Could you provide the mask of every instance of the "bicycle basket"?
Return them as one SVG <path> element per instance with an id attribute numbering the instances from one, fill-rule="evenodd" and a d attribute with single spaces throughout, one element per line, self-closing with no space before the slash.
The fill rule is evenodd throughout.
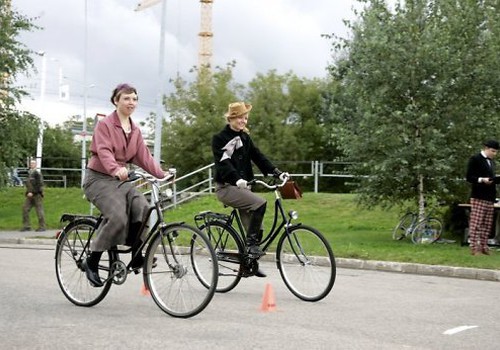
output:
<path id="1" fill-rule="evenodd" d="M 298 185 L 295 181 L 290 181 L 290 180 L 286 182 L 284 186 L 280 188 L 280 192 L 283 199 L 298 199 L 302 197 L 302 191 Z"/>

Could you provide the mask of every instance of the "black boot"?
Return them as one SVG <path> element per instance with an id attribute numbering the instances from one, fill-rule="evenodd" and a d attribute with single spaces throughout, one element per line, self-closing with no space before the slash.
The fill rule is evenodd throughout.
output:
<path id="1" fill-rule="evenodd" d="M 142 222 L 135 222 L 133 223 L 129 223 L 128 232 L 128 234 L 126 240 L 125 245 L 132 247 L 135 243 L 140 237 L 140 232 L 139 232 L 142 226 Z"/>
<path id="2" fill-rule="evenodd" d="M 132 270 L 137 270 L 143 267 L 144 263 L 144 258 L 141 251 L 138 249 L 141 247 L 142 241 L 138 240 L 133 244 L 131 255 L 132 255 L 131 266 Z"/>
<path id="3" fill-rule="evenodd" d="M 261 270 L 258 264 L 257 265 L 257 270 L 254 275 L 257 277 L 267 277 L 266 273 Z"/>
<path id="4" fill-rule="evenodd" d="M 259 245 L 261 237 L 261 227 L 265 212 L 266 208 L 266 204 L 263 205 L 251 213 L 250 220 L 247 233 L 247 240 L 248 254 L 256 258 L 257 258 L 266 254 L 260 249 Z"/>
<path id="5" fill-rule="evenodd" d="M 145 259 L 141 251 L 139 251 L 140 248 L 142 244 L 142 240 L 137 240 L 132 247 L 132 253 L 131 251 L 132 258 L 130 266 L 131 268 L 134 272 L 138 273 L 138 270 L 142 268 L 144 264 L 145 260 Z M 157 266 L 156 261 L 157 263 L 157 259 L 155 256 L 153 259 L 153 263 L 152 267 L 154 268 Z"/>
<path id="6" fill-rule="evenodd" d="M 90 283 L 94 287 L 102 287 L 103 284 L 99 276 L 98 270 L 98 266 L 101 256 L 103 252 L 95 252 L 93 251 L 87 259 L 82 262 L 82 266 L 85 270 L 86 276 Z"/>

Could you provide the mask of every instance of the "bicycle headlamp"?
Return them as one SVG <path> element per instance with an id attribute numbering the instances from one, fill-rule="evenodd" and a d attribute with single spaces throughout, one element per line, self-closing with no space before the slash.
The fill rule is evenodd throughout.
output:
<path id="1" fill-rule="evenodd" d="M 294 220 L 298 219 L 298 212 L 294 210 L 290 210 L 288 214 L 290 218 Z"/>

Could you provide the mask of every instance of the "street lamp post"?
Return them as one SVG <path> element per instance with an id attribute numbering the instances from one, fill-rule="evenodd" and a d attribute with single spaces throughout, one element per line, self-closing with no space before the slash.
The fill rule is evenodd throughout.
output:
<path id="1" fill-rule="evenodd" d="M 157 102 L 157 108 L 155 126 L 155 134 L 153 154 L 155 160 L 160 162 L 161 156 L 161 147 L 162 125 L 164 118 L 163 97 L 165 93 L 164 91 L 165 71 L 164 67 L 165 55 L 165 43 L 166 21 L 166 0 L 144 0 L 136 6 L 135 11 L 140 11 L 156 4 L 162 2 L 160 35 L 159 56 L 159 74 Z"/>
<path id="2" fill-rule="evenodd" d="M 42 164 L 43 140 L 43 134 L 44 130 L 43 123 L 43 117 L 45 113 L 45 99 L 46 77 L 46 67 L 47 65 L 46 54 L 43 50 L 36 53 L 42 57 L 41 79 L 40 84 L 40 117 L 39 132 L 37 140 L 36 159 L 36 165 L 37 169 L 40 169 Z"/>
<path id="3" fill-rule="evenodd" d="M 84 65 L 83 69 L 84 73 L 84 85 L 83 108 L 83 112 L 82 135 L 82 149 L 81 172 L 81 186 L 83 187 L 86 165 L 86 153 L 87 125 L 87 99 L 88 89 L 87 76 L 88 54 L 88 0 L 85 0 L 85 6 L 84 45 Z"/>

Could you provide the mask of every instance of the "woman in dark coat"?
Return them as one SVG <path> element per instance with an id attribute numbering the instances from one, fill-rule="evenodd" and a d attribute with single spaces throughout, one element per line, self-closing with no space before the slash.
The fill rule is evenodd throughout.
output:
<path id="1" fill-rule="evenodd" d="M 256 147 L 251 138 L 246 127 L 250 110 L 252 109 L 252 105 L 241 102 L 235 102 L 228 105 L 228 111 L 225 116 L 228 124 L 222 131 L 212 137 L 212 151 L 214 156 L 215 166 L 216 196 L 225 205 L 238 209 L 247 233 L 247 242 L 248 254 L 258 258 L 265 254 L 259 246 L 262 235 L 261 227 L 266 209 L 266 200 L 252 192 L 247 182 L 254 179 L 252 167 L 252 161 L 265 176 L 271 174 L 281 179 L 290 175 L 282 172 L 272 164 L 266 156 Z M 260 277 L 266 277 L 259 269 L 256 275 Z"/>

